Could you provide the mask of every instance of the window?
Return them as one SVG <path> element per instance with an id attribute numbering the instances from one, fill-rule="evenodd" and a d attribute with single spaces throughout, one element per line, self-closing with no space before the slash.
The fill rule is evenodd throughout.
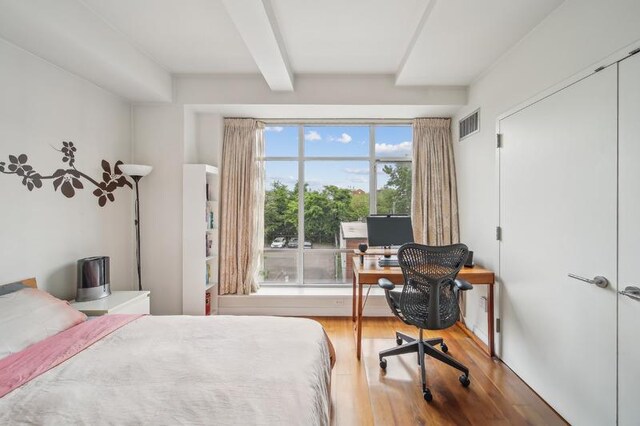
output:
<path id="1" fill-rule="evenodd" d="M 369 214 L 382 213 L 409 214 L 411 205 L 412 128 L 408 123 L 384 125 L 370 123 L 342 125 L 322 124 L 270 124 L 265 127 L 265 154 L 264 160 L 265 180 L 264 253 L 260 274 L 262 283 L 300 285 L 304 284 L 343 285 L 351 282 L 351 252 L 361 242 L 366 241 L 366 218 Z"/>

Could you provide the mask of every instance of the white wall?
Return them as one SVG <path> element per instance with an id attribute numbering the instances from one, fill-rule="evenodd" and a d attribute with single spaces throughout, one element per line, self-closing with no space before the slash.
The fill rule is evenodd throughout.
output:
<path id="1" fill-rule="evenodd" d="M 101 208 L 92 192 L 94 188 L 86 182 L 73 198 L 68 199 L 53 189 L 51 180 L 43 181 L 43 187 L 29 192 L 16 175 L 0 175 L 0 284 L 32 276 L 37 278 L 40 286 L 58 297 L 71 298 L 75 297 L 77 259 L 97 255 L 111 256 L 111 283 L 113 289 L 130 289 L 134 288 L 132 190 L 120 187 L 115 193 L 116 201 Z M 127 162 L 131 159 L 130 105 L 121 99 L 0 39 L 0 161 L 6 161 L 9 154 L 27 154 L 31 165 L 42 175 L 49 175 L 59 168 L 65 168 L 61 153 L 56 151 L 63 141 L 73 141 L 77 148 L 76 167 L 97 180 L 101 179 L 101 160 Z"/>
<path id="2" fill-rule="evenodd" d="M 184 111 L 183 106 L 170 105 L 140 105 L 133 108 L 134 161 L 138 163 L 152 165 L 154 170 L 140 182 L 141 241 L 143 288 L 151 290 L 151 314 L 182 314 L 182 173 L 185 153 L 184 136 Z"/>
<path id="3" fill-rule="evenodd" d="M 495 240 L 495 227 L 497 223 L 497 201 L 495 129 L 497 117 L 511 107 L 564 80 L 612 54 L 618 50 L 640 39 L 640 2 L 633 0 L 602 1 L 596 0 L 567 0 L 550 15 L 470 87 L 468 105 L 460 111 L 454 122 L 479 107 L 481 120 L 479 133 L 464 140 L 454 142 L 458 179 L 459 205 L 462 240 L 474 250 L 476 262 L 495 270 L 498 265 L 497 244 Z M 478 329 L 477 334 L 484 339 L 487 331 L 485 315 L 479 311 L 479 297 L 484 294 L 484 289 L 477 289 L 467 295 L 467 321 L 470 327 Z"/>
<path id="4" fill-rule="evenodd" d="M 143 287 L 152 291 L 151 304 L 151 314 L 182 314 L 182 187 L 183 163 L 219 164 L 223 126 L 223 115 L 216 113 L 196 113 L 188 107 L 176 104 L 162 105 L 136 105 L 133 109 L 134 159 L 136 163 L 148 164 L 154 167 L 153 172 L 140 182 L 141 230 Z"/>
<path id="5" fill-rule="evenodd" d="M 195 113 L 196 123 L 197 154 L 199 162 L 207 164 L 221 165 L 220 161 L 222 157 L 222 142 L 224 135 L 224 118 L 222 114 L 216 113 Z"/>

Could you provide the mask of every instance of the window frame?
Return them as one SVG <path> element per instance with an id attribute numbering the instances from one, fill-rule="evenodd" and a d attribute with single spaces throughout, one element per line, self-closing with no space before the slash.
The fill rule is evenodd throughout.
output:
<path id="1" fill-rule="evenodd" d="M 256 159 L 262 162 L 297 161 L 298 165 L 298 182 L 306 182 L 305 175 L 305 166 L 306 162 L 337 161 L 365 161 L 369 163 L 369 215 L 377 213 L 377 167 L 379 163 L 409 163 L 413 167 L 413 157 L 376 157 L 375 149 L 376 139 L 375 128 L 381 126 L 389 127 L 393 126 L 404 127 L 413 125 L 411 120 L 328 120 L 300 120 L 264 119 L 265 126 L 275 126 L 292 127 L 297 126 L 298 146 L 297 156 L 269 156 L 265 155 Z M 326 126 L 369 126 L 369 152 L 367 156 L 305 156 L 305 146 L 304 131 L 307 126 L 319 127 Z M 345 287 L 348 283 L 328 283 L 330 284 L 304 282 L 304 252 L 327 253 L 349 253 L 351 249 L 329 248 L 320 248 L 304 249 L 304 184 L 298 184 L 298 245 L 297 249 L 263 247 L 264 252 L 296 252 L 296 282 L 260 282 L 260 285 L 269 286 L 305 287 L 320 286 L 324 288 L 337 287 Z"/>

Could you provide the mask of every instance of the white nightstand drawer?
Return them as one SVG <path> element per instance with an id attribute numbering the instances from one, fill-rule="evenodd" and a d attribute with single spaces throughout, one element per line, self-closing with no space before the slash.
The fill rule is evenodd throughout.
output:
<path id="1" fill-rule="evenodd" d="M 111 295 L 107 297 L 93 301 L 79 302 L 72 302 L 71 306 L 89 316 L 98 316 L 108 314 L 150 314 L 150 291 L 113 291 Z"/>

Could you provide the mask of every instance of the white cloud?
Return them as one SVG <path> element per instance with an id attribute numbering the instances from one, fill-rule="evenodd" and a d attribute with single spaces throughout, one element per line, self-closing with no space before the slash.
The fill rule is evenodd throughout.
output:
<path id="1" fill-rule="evenodd" d="M 336 138 L 335 137 L 331 137 L 330 140 L 333 141 L 339 142 L 345 144 L 347 144 L 351 142 L 352 141 L 352 137 L 348 134 L 346 133 L 342 133 L 340 137 Z"/>
<path id="2" fill-rule="evenodd" d="M 267 126 L 266 128 L 265 126 L 265 131 L 281 132 L 283 131 L 283 127 L 279 126 L 271 127 L 272 126 Z"/>
<path id="3" fill-rule="evenodd" d="M 346 173 L 360 175 L 368 175 L 369 173 L 369 169 L 365 168 L 345 168 L 344 170 Z"/>
<path id="4" fill-rule="evenodd" d="M 368 183 L 368 178 L 361 176 L 356 176 L 351 178 L 350 177 L 350 182 L 357 183 Z"/>
<path id="5" fill-rule="evenodd" d="M 392 144 L 380 143 L 375 145 L 375 152 L 378 154 L 388 154 L 405 155 L 411 152 L 412 146 L 412 141 L 405 141 L 398 144 Z"/>
<path id="6" fill-rule="evenodd" d="M 317 141 L 322 139 L 321 135 L 316 131 L 315 130 L 311 130 L 304 134 L 304 136 L 305 140 L 310 141 Z"/>

